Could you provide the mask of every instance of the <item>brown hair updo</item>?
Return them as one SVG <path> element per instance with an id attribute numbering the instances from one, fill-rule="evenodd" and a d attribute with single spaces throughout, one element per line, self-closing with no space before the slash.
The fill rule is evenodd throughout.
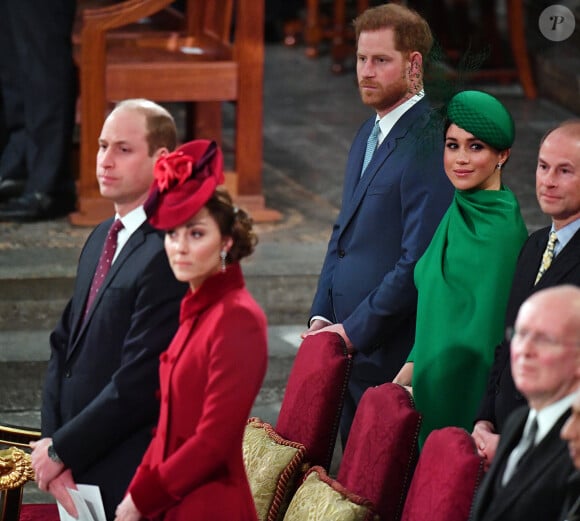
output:
<path id="1" fill-rule="evenodd" d="M 205 205 L 211 215 L 216 221 L 222 236 L 228 236 L 232 238 L 233 244 L 228 253 L 226 260 L 228 265 L 252 254 L 258 241 L 257 236 L 253 230 L 253 222 L 250 216 L 244 210 L 234 206 L 233 201 L 229 193 L 224 188 L 218 188 Z"/>

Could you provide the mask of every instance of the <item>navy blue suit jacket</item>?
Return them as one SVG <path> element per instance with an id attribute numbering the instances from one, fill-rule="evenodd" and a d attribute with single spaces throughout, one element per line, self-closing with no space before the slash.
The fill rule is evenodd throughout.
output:
<path id="1" fill-rule="evenodd" d="M 51 354 L 44 386 L 42 405 L 42 435 L 52 437 L 57 454 L 72 471 L 76 482 L 100 485 L 108 520 L 113 518 L 115 507 L 120 501 L 152 437 L 152 430 L 157 421 L 159 406 L 157 399 L 159 356 L 168 346 L 178 326 L 180 302 L 187 288 L 176 280 L 169 266 L 163 245 L 163 236 L 146 222 L 132 234 L 113 264 L 85 320 L 83 318 L 86 299 L 111 220 L 99 225 L 90 235 L 81 253 L 73 295 L 50 338 Z"/>
<path id="2" fill-rule="evenodd" d="M 446 177 L 443 168 L 443 133 L 441 123 L 435 115 L 424 98 L 410 108 L 398 121 L 376 151 L 362 178 L 360 174 L 367 140 L 375 121 L 375 116 L 368 119 L 358 131 L 348 156 L 341 211 L 333 228 L 310 316 L 320 315 L 343 325 L 357 352 L 354 361 L 351 382 L 360 382 L 362 388 L 392 380 L 405 361 L 413 343 L 417 295 L 413 277 L 415 263 L 426 249 L 439 222 L 452 200 L 453 187 Z"/>

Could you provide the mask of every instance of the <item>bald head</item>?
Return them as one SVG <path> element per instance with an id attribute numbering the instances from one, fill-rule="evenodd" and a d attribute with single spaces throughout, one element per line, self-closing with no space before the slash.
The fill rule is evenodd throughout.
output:
<path id="1" fill-rule="evenodd" d="M 532 408 L 539 410 L 572 393 L 580 387 L 580 288 L 570 285 L 563 285 L 546 289 L 535 293 L 522 304 L 516 320 L 514 334 L 511 345 L 511 363 L 513 376 L 516 387 L 527 399 Z"/>
<path id="2" fill-rule="evenodd" d="M 542 140 L 539 152 L 536 173 L 536 193 L 540 207 L 544 213 L 550 216 L 556 229 L 561 228 L 580 218 L 580 119 L 567 120 L 546 134 Z"/>

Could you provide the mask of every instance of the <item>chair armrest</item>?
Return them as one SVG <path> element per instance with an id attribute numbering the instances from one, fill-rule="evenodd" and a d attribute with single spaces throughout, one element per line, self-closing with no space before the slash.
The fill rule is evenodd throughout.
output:
<path id="1" fill-rule="evenodd" d="M 127 0 L 112 5 L 96 8 L 88 8 L 83 10 L 82 15 L 83 25 L 81 32 L 89 28 L 93 30 L 99 30 L 104 31 L 124 26 L 151 15 L 170 5 L 173 0 Z"/>

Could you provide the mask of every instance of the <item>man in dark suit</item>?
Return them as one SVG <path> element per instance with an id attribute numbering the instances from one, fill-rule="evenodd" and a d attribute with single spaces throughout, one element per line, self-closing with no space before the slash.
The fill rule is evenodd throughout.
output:
<path id="1" fill-rule="evenodd" d="M 101 195 L 114 203 L 116 215 L 124 227 L 119 233 L 112 265 L 91 305 L 87 301 L 99 258 L 113 218 L 103 222 L 91 233 L 80 255 L 74 293 L 50 338 L 51 356 L 45 380 L 42 403 L 42 439 L 33 446 L 32 459 L 39 487 L 50 492 L 74 514 L 74 508 L 65 487 L 74 487 L 75 483 L 95 484 L 100 487 L 108 519 L 113 519 L 116 506 L 121 500 L 150 440 L 160 407 L 156 397 L 158 385 L 158 357 L 168 346 L 177 328 L 180 302 L 187 287 L 177 282 L 169 266 L 163 244 L 163 236 L 148 224 L 143 206 L 153 179 L 153 165 L 160 155 L 174 149 L 177 140 L 174 120 L 165 109 L 148 100 L 127 100 L 120 103 L 106 119 L 100 136 L 97 160 L 97 174 Z"/>
<path id="2" fill-rule="evenodd" d="M 543 212 L 552 218 L 552 225 L 537 231 L 530 236 L 520 252 L 506 313 L 505 327 L 512 327 L 518 310 L 525 299 L 535 292 L 548 287 L 566 283 L 580 286 L 580 202 L 580 120 L 568 120 L 546 134 L 540 145 L 536 175 L 536 188 L 538 201 Z M 510 369 L 509 342 L 506 338 L 496 349 L 494 363 L 490 372 L 487 388 L 478 413 L 473 433 L 479 451 L 489 465 L 493 459 L 506 418 L 517 407 L 525 404 L 525 398 L 516 390 Z M 535 283 L 551 230 L 558 234 L 554 249 L 555 256 L 550 266 Z"/>
<path id="3" fill-rule="evenodd" d="M 355 137 L 348 157 L 341 210 L 333 229 L 312 306 L 308 329 L 303 336 L 323 331 L 339 332 L 348 348 L 356 352 L 341 422 L 341 438 L 345 442 L 358 402 L 366 389 L 392 380 L 405 361 L 413 344 L 417 296 L 413 280 L 413 270 L 416 262 L 423 253 L 452 198 L 452 188 L 443 171 L 443 130 L 423 94 L 423 61 L 432 46 L 432 36 L 427 22 L 414 11 L 400 5 L 390 3 L 368 9 L 355 20 L 357 39 L 357 77 L 362 101 L 377 112 L 362 125 Z"/>
<path id="4" fill-rule="evenodd" d="M 580 288 L 569 284 L 537 291 L 523 303 L 518 313 L 511 338 L 511 369 L 516 387 L 527 400 L 528 405 L 518 408 L 509 416 L 501 435 L 496 455 L 476 495 L 472 509 L 471 521 L 508 521 L 557 519 L 568 490 L 568 481 L 574 472 L 567 445 L 560 437 L 561 428 L 570 414 L 570 407 L 580 386 Z M 580 492 L 577 485 L 575 494 Z"/>
<path id="5" fill-rule="evenodd" d="M 4 107 L 0 124 L 6 128 L 6 142 L 0 154 L 0 221 L 34 221 L 62 216 L 74 210 L 76 195 L 71 163 L 72 142 L 75 119 L 77 80 L 71 37 L 76 8 L 76 0 L 53 0 L 46 2 L 31 0 L 3 0 L 0 9 L 0 89 Z"/>

